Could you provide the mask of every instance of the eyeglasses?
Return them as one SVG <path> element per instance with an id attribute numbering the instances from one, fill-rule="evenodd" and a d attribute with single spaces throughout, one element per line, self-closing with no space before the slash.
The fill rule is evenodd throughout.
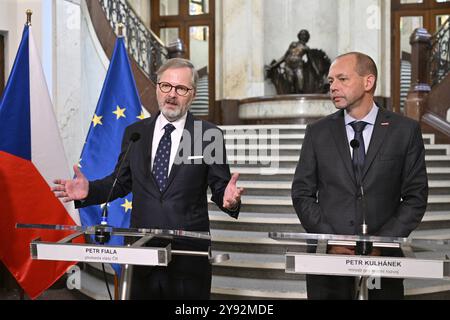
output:
<path id="1" fill-rule="evenodd" d="M 157 83 L 162 93 L 167 93 L 171 92 L 172 88 L 175 88 L 175 91 L 177 95 L 182 96 L 186 96 L 189 92 L 189 91 L 193 90 L 193 88 L 189 88 L 185 86 L 181 85 L 174 86 L 167 82 L 161 82 Z"/>

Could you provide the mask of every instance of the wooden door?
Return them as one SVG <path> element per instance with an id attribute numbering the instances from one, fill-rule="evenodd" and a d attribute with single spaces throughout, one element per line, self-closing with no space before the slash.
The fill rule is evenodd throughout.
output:
<path id="1" fill-rule="evenodd" d="M 392 0 L 391 7 L 392 12 L 391 19 L 392 28 L 391 57 L 392 66 L 391 85 L 392 109 L 396 112 L 403 112 L 404 103 L 410 82 L 410 68 L 409 59 L 411 52 L 411 47 L 409 43 L 410 36 L 415 28 L 426 28 L 430 34 L 434 34 L 450 15 L 450 0 Z"/>
<path id="2" fill-rule="evenodd" d="M 185 57 L 191 60 L 198 71 L 200 76 L 200 82 L 197 94 L 197 99 L 193 102 L 193 106 L 197 107 L 198 116 L 205 119 L 209 119 L 215 100 L 215 0 L 154 0 L 151 9 L 152 13 L 151 28 L 161 39 L 166 46 L 178 38 L 182 40 L 186 48 L 186 52 Z M 204 114 L 198 110 L 205 110 Z"/>

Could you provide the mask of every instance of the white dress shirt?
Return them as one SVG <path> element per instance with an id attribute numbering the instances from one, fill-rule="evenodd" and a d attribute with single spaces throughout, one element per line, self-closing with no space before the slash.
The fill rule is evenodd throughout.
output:
<path id="1" fill-rule="evenodd" d="M 186 121 L 187 113 L 179 119 L 173 122 L 169 122 L 161 112 L 156 120 L 155 125 L 152 143 L 151 162 L 151 167 L 153 170 L 153 165 L 159 143 L 165 132 L 164 128 L 166 124 L 170 123 L 176 128 L 171 134 L 171 148 L 170 159 L 169 164 L 168 175 L 170 175 L 171 169 L 175 159 L 176 154 L 178 150 L 182 136 Z"/>
<path id="2" fill-rule="evenodd" d="M 376 119 L 378 114 L 379 108 L 375 103 L 370 111 L 362 120 L 357 120 L 350 116 L 346 110 L 344 110 L 345 118 L 345 124 L 348 141 L 351 155 L 352 157 L 353 149 L 350 145 L 350 143 L 354 138 L 355 133 L 350 123 L 356 121 L 364 121 L 368 123 L 365 127 L 363 131 L 363 136 L 365 149 L 365 153 L 367 154 Z"/>

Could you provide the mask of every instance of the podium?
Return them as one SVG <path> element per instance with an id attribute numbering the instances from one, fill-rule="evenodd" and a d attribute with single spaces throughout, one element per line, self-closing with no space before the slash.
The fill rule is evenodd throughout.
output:
<path id="1" fill-rule="evenodd" d="M 117 246 L 97 244 L 88 244 L 72 243 L 72 241 L 81 236 L 98 234 L 99 226 L 80 226 L 33 224 L 18 224 L 15 228 L 28 229 L 40 229 L 66 231 L 73 231 L 74 233 L 54 243 L 41 241 L 37 239 L 30 242 L 31 259 L 42 260 L 88 262 L 120 264 L 124 265 L 121 277 L 120 294 L 120 299 L 125 300 L 129 299 L 132 271 L 132 265 L 160 266 L 168 267 L 173 255 L 203 256 L 208 258 L 211 264 L 221 263 L 230 259 L 228 254 L 212 256 L 211 250 L 201 251 L 173 250 L 170 244 L 165 247 L 144 247 L 148 241 L 155 238 L 172 239 L 188 239 L 211 240 L 210 232 L 197 232 L 178 230 L 123 228 L 118 228 L 101 226 L 101 232 L 110 235 L 131 237 L 138 238 L 135 242 L 122 246 Z"/>
<path id="2" fill-rule="evenodd" d="M 301 252 L 286 252 L 285 256 L 286 260 L 285 273 L 291 273 L 321 275 L 354 276 L 357 295 L 357 300 L 368 300 L 369 281 L 375 278 L 400 278 L 423 279 L 437 279 L 450 280 L 450 241 L 386 237 L 342 235 L 298 233 L 284 233 L 270 232 L 269 237 L 278 241 L 285 241 L 296 242 L 306 247 L 315 247 L 315 253 Z M 363 242 L 368 242 L 375 248 L 398 248 L 404 257 L 375 256 L 365 255 L 339 255 L 326 253 L 328 245 L 353 246 Z"/>

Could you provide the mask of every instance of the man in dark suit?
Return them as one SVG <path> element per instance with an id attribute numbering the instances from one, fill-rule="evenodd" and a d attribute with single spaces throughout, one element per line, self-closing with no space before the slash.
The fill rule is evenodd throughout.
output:
<path id="1" fill-rule="evenodd" d="M 365 212 L 369 235 L 400 237 L 407 237 L 419 224 L 425 212 L 427 203 L 428 187 L 425 159 L 425 151 L 419 123 L 412 120 L 378 107 L 373 101 L 377 79 L 377 69 L 373 60 L 365 54 L 353 52 L 338 57 L 331 66 L 329 73 L 330 95 L 334 104 L 339 111 L 308 126 L 301 152 L 292 187 L 293 205 L 305 230 L 310 233 L 354 235 L 361 234 L 361 227 L 363 220 L 361 201 L 365 201 Z M 354 295 L 354 277 L 341 277 L 306 275 L 308 299 L 352 299 Z M 369 299 L 402 299 L 404 294 L 403 279 L 381 279 L 381 290 L 370 290 Z M 328 253 L 354 255 L 355 247 L 329 246 Z M 375 248 L 371 254 L 378 255 L 385 253 Z M 365 198 L 361 197 L 360 184 L 363 188 Z M 356 147 L 352 140 L 358 140 Z"/>
<path id="2" fill-rule="evenodd" d="M 239 217 L 240 197 L 244 190 L 236 187 L 237 173 L 231 177 L 226 158 L 223 132 L 211 123 L 195 119 L 188 110 L 195 96 L 198 75 L 193 65 L 188 60 L 176 58 L 168 61 L 158 70 L 157 96 L 160 112 L 155 116 L 133 124 L 126 128 L 122 144 L 122 149 L 114 173 L 100 180 L 87 181 L 78 167 L 74 166 L 76 178 L 72 180 L 57 180 L 54 188 L 55 194 L 66 202 L 75 200 L 78 207 L 105 203 L 116 176 L 119 178 L 113 190 L 111 200 L 133 193 L 133 207 L 130 227 L 184 230 L 199 232 L 209 231 L 207 188 L 211 189 L 212 199 L 222 210 L 235 218 Z M 210 295 L 212 272 L 208 257 L 182 256 L 173 256 L 168 268 L 134 266 L 131 290 L 131 299 L 208 299 Z M 208 251 L 211 241 L 199 240 L 174 239 L 170 242 L 174 250 Z M 166 246 L 170 241 L 160 239 L 149 242 L 150 246 Z M 139 140 L 132 143 L 133 137 L 140 136 Z M 125 152 L 131 142 L 132 144 L 126 157 Z"/>

